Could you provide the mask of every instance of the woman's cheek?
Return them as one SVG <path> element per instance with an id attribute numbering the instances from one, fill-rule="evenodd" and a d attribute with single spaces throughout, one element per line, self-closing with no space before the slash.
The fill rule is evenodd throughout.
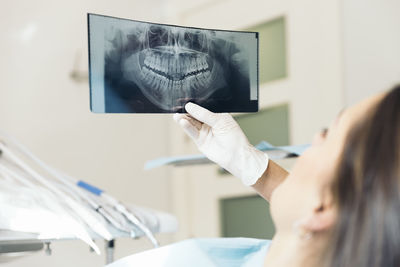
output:
<path id="1" fill-rule="evenodd" d="M 273 193 L 271 197 L 271 201 L 270 205 L 271 209 L 271 215 L 277 231 L 283 232 L 292 231 L 294 222 L 300 218 L 302 214 L 301 213 L 303 209 L 302 204 L 304 197 L 303 193 L 306 189 L 296 178 L 291 175 L 289 175 L 282 184 L 277 187 Z"/>

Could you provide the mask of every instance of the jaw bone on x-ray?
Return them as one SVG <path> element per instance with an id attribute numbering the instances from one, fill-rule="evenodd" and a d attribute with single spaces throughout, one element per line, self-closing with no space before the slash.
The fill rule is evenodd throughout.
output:
<path id="1" fill-rule="evenodd" d="M 184 105 L 188 102 L 194 102 L 214 112 L 258 112 L 258 33 L 191 28 L 135 21 L 92 14 L 88 14 L 89 42 L 89 57 L 91 100 L 91 111 L 98 113 L 163 113 L 184 112 Z"/>

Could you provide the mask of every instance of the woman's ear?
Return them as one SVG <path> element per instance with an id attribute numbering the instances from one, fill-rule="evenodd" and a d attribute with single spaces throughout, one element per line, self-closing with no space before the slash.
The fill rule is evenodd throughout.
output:
<path id="1" fill-rule="evenodd" d="M 331 201 L 327 202 L 323 202 L 316 206 L 313 211 L 310 217 L 305 220 L 302 224 L 304 230 L 309 231 L 313 233 L 316 233 L 324 231 L 331 229 L 331 228 L 334 223 L 336 219 L 336 210 L 333 205 Z"/>

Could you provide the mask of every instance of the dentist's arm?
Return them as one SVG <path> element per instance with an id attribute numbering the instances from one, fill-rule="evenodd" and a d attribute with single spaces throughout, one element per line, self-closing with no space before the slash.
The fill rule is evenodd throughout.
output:
<path id="1" fill-rule="evenodd" d="M 185 108 L 189 115 L 183 114 L 175 114 L 174 118 L 183 129 L 193 140 L 201 152 L 210 159 L 232 174 L 240 179 L 246 186 L 251 186 L 263 197 L 269 201 L 273 190 L 287 177 L 287 172 L 274 162 L 269 160 L 267 154 L 260 151 L 250 144 L 241 129 L 232 116 L 226 113 L 213 113 L 193 103 L 187 103 Z"/>
<path id="2" fill-rule="evenodd" d="M 278 186 L 285 180 L 289 173 L 275 162 L 271 160 L 269 160 L 268 166 L 264 173 L 263 174 L 252 187 L 253 187 L 258 194 L 268 201 L 270 201 L 271 197 L 272 194 L 276 187 Z"/>

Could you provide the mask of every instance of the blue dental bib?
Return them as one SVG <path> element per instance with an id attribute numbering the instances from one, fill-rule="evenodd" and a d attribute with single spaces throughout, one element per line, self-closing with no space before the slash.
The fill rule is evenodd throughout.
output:
<path id="1" fill-rule="evenodd" d="M 259 267 L 263 266 L 265 256 L 272 241 L 256 239 L 248 238 L 202 238 L 200 239 L 191 239 L 179 242 L 159 248 L 146 251 L 123 258 L 107 266 L 110 267 L 146 266 L 159 267 L 212 267 L 216 266 L 243 267 Z"/>

